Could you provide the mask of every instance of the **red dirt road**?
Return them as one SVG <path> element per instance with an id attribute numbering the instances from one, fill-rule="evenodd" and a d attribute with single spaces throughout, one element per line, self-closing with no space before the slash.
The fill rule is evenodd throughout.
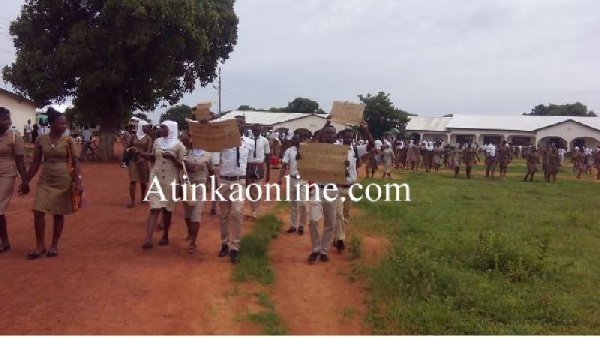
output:
<path id="1" fill-rule="evenodd" d="M 25 197 L 14 196 L 6 213 L 12 249 L 0 255 L 0 334 L 70 335 L 139 334 L 151 335 L 174 334 L 217 334 L 222 335 L 259 334 L 260 330 L 239 319 L 253 306 L 252 285 L 240 284 L 241 293 L 236 295 L 231 277 L 232 266 L 228 259 L 216 257 L 220 246 L 218 217 L 208 215 L 208 205 L 205 205 L 196 254 L 188 254 L 182 204 L 177 206 L 174 216 L 169 247 L 157 246 L 161 233 L 155 233 L 154 250 L 142 250 L 148 206 L 139 204 L 128 210 L 127 171 L 116 164 L 102 164 L 82 163 L 85 187 L 89 205 L 76 214 L 65 217 L 65 229 L 59 245 L 59 257 L 49 258 L 44 256 L 34 261 L 26 261 L 25 254 L 35 248 L 32 208 L 35 182 L 31 183 L 32 193 Z M 328 266 L 308 266 L 305 262 L 310 247 L 308 232 L 302 238 L 281 236 L 272 243 L 274 265 L 277 281 L 271 293 L 277 311 L 281 314 L 292 334 L 360 334 L 360 315 L 355 315 L 351 323 L 338 324 L 344 308 L 360 311 L 361 299 L 358 286 L 345 283 L 344 277 L 337 272 L 348 267 L 348 261 L 334 254 Z M 52 216 L 46 215 L 46 241 L 49 245 L 52 228 Z M 245 222 L 244 232 L 251 230 L 251 223 Z"/>

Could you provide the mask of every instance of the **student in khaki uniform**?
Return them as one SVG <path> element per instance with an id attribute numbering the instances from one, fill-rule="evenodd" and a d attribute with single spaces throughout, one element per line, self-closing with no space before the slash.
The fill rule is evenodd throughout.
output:
<path id="1" fill-rule="evenodd" d="M 137 154 L 133 154 L 130 158 L 128 169 L 130 185 L 129 186 L 130 202 L 127 206 L 127 208 L 133 208 L 135 205 L 135 193 L 136 183 L 140 183 L 141 201 L 142 204 L 147 190 L 147 185 L 149 181 L 149 175 L 150 169 L 148 161 Z M 151 138 L 147 133 L 149 128 L 147 121 L 140 120 L 138 123 L 136 134 L 129 139 L 126 149 L 136 148 L 139 154 L 143 152 L 148 153 L 151 151 L 153 143 Z"/>
<path id="2" fill-rule="evenodd" d="M 600 180 L 600 146 L 595 150 L 594 157 L 594 165 L 596 166 L 597 170 L 597 180 Z"/>
<path id="3" fill-rule="evenodd" d="M 549 147 L 548 152 L 548 176 L 546 180 L 546 182 L 550 182 L 550 177 L 552 177 L 552 182 L 556 182 L 556 176 L 558 173 L 560 161 L 558 151 L 555 145 L 554 144 Z"/>
<path id="4" fill-rule="evenodd" d="M 433 162 L 434 164 L 434 172 L 437 173 L 444 163 L 444 151 L 445 151 L 441 144 L 442 143 L 436 143 L 434 150 Z"/>
<path id="5" fill-rule="evenodd" d="M 212 163 L 213 153 L 205 151 L 199 148 L 195 148 L 187 135 L 182 138 L 182 142 L 188 150 L 183 162 L 191 185 L 196 185 L 196 198 L 194 200 L 193 196 L 186 196 L 187 200 L 193 200 L 196 202 L 192 205 L 190 205 L 184 201 L 184 217 L 188 231 L 188 235 L 189 243 L 188 252 L 195 253 L 197 248 L 196 242 L 201 220 L 201 215 L 206 197 L 202 188 L 202 184 L 206 183 L 208 178 L 213 172 L 213 161 Z"/>
<path id="6" fill-rule="evenodd" d="M 578 148 L 580 147 L 575 147 L 575 151 L 573 157 L 572 156 L 572 161 L 574 164 L 578 174 L 577 175 L 577 179 L 581 179 L 581 175 L 585 169 L 585 155 L 583 149 Z"/>
<path id="7" fill-rule="evenodd" d="M 539 157 L 537 151 L 538 150 L 534 147 L 529 147 L 526 158 L 527 162 L 527 173 L 523 180 L 523 181 L 527 181 L 528 178 L 530 178 L 529 181 L 532 182 L 535 174 L 538 170 L 538 166 L 540 163 Z"/>
<path id="8" fill-rule="evenodd" d="M 64 136 L 67 126 L 66 116 L 49 107 L 47 114 L 50 127 L 50 132 L 37 138 L 32 162 L 29 168 L 28 177 L 33 178 L 41 166 L 42 171 L 37 184 L 33 207 L 36 238 L 36 250 L 27 253 L 27 259 L 32 260 L 36 259 L 46 252 L 45 241 L 45 213 L 54 214 L 54 228 L 52 242 L 47 254 L 48 258 L 58 256 L 58 243 L 62 233 L 64 224 L 64 215 L 69 215 L 73 213 L 73 203 L 72 186 L 76 184 L 78 195 L 83 193 L 82 179 L 78 159 L 79 155 L 78 148 L 74 146 L 74 141 L 69 137 Z"/>
<path id="9" fill-rule="evenodd" d="M 476 165 L 480 160 L 475 149 L 473 148 L 472 144 L 469 144 L 466 149 L 463 150 L 462 160 L 465 165 L 466 169 L 466 173 L 467 179 L 471 179 L 471 176 L 472 166 Z"/>
<path id="10" fill-rule="evenodd" d="M 298 232 L 299 235 L 303 235 L 307 216 L 307 208 L 306 197 L 307 182 L 303 180 L 298 169 L 298 162 L 302 157 L 300 151 L 300 135 L 294 135 L 291 141 L 291 145 L 285 152 L 282 159 L 282 165 L 277 182 L 278 186 L 283 184 L 283 178 L 287 170 L 289 169 L 290 182 L 290 204 L 290 225 L 286 232 L 287 233 L 293 233 Z"/>
<path id="11" fill-rule="evenodd" d="M 15 182 L 17 171 L 21 179 L 21 185 L 19 192 L 25 194 L 29 192 L 28 183 L 29 181 L 25 167 L 24 160 L 24 142 L 21 136 L 9 130 L 12 124 L 10 111 L 4 107 L 0 107 L 0 242 L 0 253 L 6 252 L 11 248 L 7 228 L 7 222 L 5 214 L 11 198 L 14 192 Z"/>
<path id="12" fill-rule="evenodd" d="M 459 143 L 456 148 L 452 151 L 452 158 L 451 160 L 454 172 L 454 178 L 458 177 L 458 176 L 462 162 L 462 157 L 463 151 L 462 147 Z"/>
<path id="13" fill-rule="evenodd" d="M 509 146 L 508 145 L 507 141 L 503 141 L 501 146 L 499 147 L 498 152 L 498 159 L 500 175 L 500 180 L 504 180 L 507 172 L 507 168 L 509 164 L 512 160 L 511 150 Z"/>
<path id="14" fill-rule="evenodd" d="M 167 120 L 161 123 L 159 133 L 160 137 L 155 140 L 151 153 L 141 153 L 135 147 L 133 151 L 149 161 L 154 162 L 150 175 L 150 185 L 147 196 L 150 206 L 150 212 L 147 221 L 147 235 L 146 240 L 142 247 L 144 249 L 149 249 L 153 248 L 152 239 L 159 213 L 162 211 L 163 232 L 162 237 L 158 244 L 162 246 L 169 244 L 169 230 L 171 223 L 172 213 L 175 209 L 176 202 L 175 200 L 176 196 L 172 196 L 172 182 L 178 182 L 180 176 L 179 171 L 182 167 L 181 162 L 185 159 L 186 150 L 185 146 L 178 140 L 178 126 L 176 122 Z"/>

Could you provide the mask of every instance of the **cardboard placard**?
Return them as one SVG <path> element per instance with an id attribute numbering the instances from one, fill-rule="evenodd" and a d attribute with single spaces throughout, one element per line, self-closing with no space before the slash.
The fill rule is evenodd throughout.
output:
<path id="1" fill-rule="evenodd" d="M 348 158 L 348 147 L 338 145 L 323 143 L 303 143 L 300 147 L 301 158 L 298 162 L 298 166 L 301 178 L 308 181 L 326 183 L 347 184 L 347 180 L 345 174 L 345 163 Z"/>
<path id="2" fill-rule="evenodd" d="M 367 105 L 361 103 L 359 104 L 353 103 L 346 101 L 334 101 L 332 109 L 330 116 L 332 122 L 343 124 L 352 125 L 359 125 L 363 118 L 364 111 Z"/>
<path id="3" fill-rule="evenodd" d="M 197 107 L 192 108 L 193 113 L 195 117 L 196 121 L 208 120 L 212 119 L 212 114 L 210 110 L 212 104 L 209 102 L 205 101 L 200 103 L 195 106 Z"/>
<path id="4" fill-rule="evenodd" d="M 237 119 L 233 119 L 224 121 L 208 123 L 203 123 L 192 121 L 188 122 L 189 134 L 193 145 L 209 152 L 219 152 L 225 149 L 241 146 L 240 136 Z"/>

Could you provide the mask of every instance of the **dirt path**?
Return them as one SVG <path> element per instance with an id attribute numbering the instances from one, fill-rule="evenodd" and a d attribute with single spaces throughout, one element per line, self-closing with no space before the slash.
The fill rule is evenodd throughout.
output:
<path id="1" fill-rule="evenodd" d="M 155 248 L 147 251 L 141 249 L 145 235 L 145 223 L 148 213 L 148 206 L 139 204 L 133 209 L 124 208 L 128 201 L 126 169 L 121 169 L 118 164 L 96 164 L 84 163 L 82 167 L 89 202 L 87 208 L 65 219 L 65 229 L 59 246 L 60 254 L 55 258 L 42 257 L 35 261 L 25 261 L 25 254 L 35 246 L 32 212 L 33 194 L 23 197 L 13 197 L 7 214 L 12 250 L 0 255 L 1 276 L 0 281 L 0 334 L 41 334 L 45 335 L 72 334 L 245 334 L 254 332 L 236 318 L 240 300 L 232 295 L 231 264 L 227 258 L 217 258 L 220 245 L 218 217 L 208 215 L 208 205 L 205 206 L 196 255 L 188 254 L 183 210 L 180 204 L 174 215 L 170 246 L 166 247 L 156 245 L 161 233 L 155 233 Z M 51 216 L 47 216 L 47 243 L 51 235 Z M 246 222 L 244 226 L 245 232 L 251 229 L 251 224 Z"/>

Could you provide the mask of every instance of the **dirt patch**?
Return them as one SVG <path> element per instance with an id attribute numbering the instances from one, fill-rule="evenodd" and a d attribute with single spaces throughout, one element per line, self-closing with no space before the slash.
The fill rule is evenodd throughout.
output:
<path id="1" fill-rule="evenodd" d="M 304 235 L 283 233 L 270 247 L 270 255 L 277 278 L 273 289 L 272 296 L 277 312 L 281 314 L 289 330 L 289 335 L 354 335 L 365 334 L 362 323 L 362 318 L 365 312 L 364 299 L 361 288 L 356 284 L 350 284 L 347 280 L 348 273 L 351 269 L 351 264 L 346 253 L 339 254 L 333 249 L 330 253 L 330 262 L 322 262 L 318 261 L 313 265 L 308 265 L 307 260 L 310 250 L 310 236 L 307 229 Z M 285 208 L 279 216 L 286 223 L 285 230 L 289 225 L 289 209 Z"/>
<path id="2" fill-rule="evenodd" d="M 234 284 L 231 280 L 232 265 L 228 259 L 217 257 L 220 241 L 218 216 L 209 216 L 209 204 L 205 205 L 196 254 L 188 254 L 182 204 L 178 205 L 173 217 L 170 246 L 164 247 L 156 245 L 161 233 L 155 233 L 155 247 L 151 250 L 142 250 L 148 206 L 137 204 L 132 210 L 125 207 L 128 202 L 128 172 L 117 164 L 82 163 L 84 184 L 88 198 L 88 206 L 74 215 L 65 217 L 65 229 L 59 246 L 60 254 L 54 258 L 42 257 L 35 261 L 25 261 L 26 252 L 35 248 L 32 208 L 34 192 L 27 196 L 14 196 L 6 213 L 12 249 L 0 255 L 3 276 L 0 280 L 0 296 L 2 300 L 0 334 L 71 335 L 93 334 L 158 335 L 180 334 L 193 335 L 221 335 L 256 334 L 256 330 L 239 320 L 238 311 L 244 307 L 245 298 L 232 295 Z M 52 217 L 47 215 L 47 244 L 51 239 Z M 244 232 L 251 230 L 252 223 L 244 222 Z M 35 189 L 35 179 L 31 186 Z"/>

